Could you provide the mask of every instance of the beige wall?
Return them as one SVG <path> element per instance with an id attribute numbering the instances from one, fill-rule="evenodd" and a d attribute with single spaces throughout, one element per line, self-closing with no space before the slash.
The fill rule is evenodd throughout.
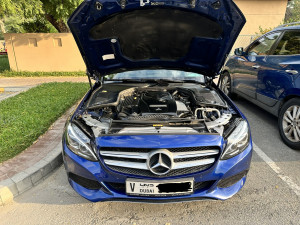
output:
<path id="1" fill-rule="evenodd" d="M 247 20 L 247 22 L 244 28 L 241 33 L 241 35 L 253 35 L 259 32 L 259 27 L 266 28 L 272 28 L 276 27 L 283 22 L 285 16 L 287 4 L 288 0 L 235 0 L 235 2 L 244 14 Z"/>
<path id="2" fill-rule="evenodd" d="M 85 71 L 86 68 L 72 35 L 70 34 L 4 34 L 7 46 L 10 65 L 11 69 L 15 71 Z M 235 0 L 236 3 L 245 15 L 246 16 L 247 22 L 233 49 L 237 47 L 245 47 L 250 44 L 250 42 L 255 34 L 259 32 L 259 27 L 266 28 L 278 26 L 283 20 L 286 12 L 287 0 Z"/>
<path id="3" fill-rule="evenodd" d="M 85 71 L 86 67 L 75 42 L 71 34 L 4 34 L 7 47 L 9 60 L 11 69 L 15 71 Z"/>
<path id="4" fill-rule="evenodd" d="M 235 0 L 235 2 L 244 14 L 247 21 L 245 25 L 232 50 L 231 55 L 235 48 L 242 47 L 247 47 L 257 36 L 259 32 L 259 27 L 264 29 L 271 28 L 275 28 L 283 22 L 285 16 L 287 4 L 288 0 Z"/>

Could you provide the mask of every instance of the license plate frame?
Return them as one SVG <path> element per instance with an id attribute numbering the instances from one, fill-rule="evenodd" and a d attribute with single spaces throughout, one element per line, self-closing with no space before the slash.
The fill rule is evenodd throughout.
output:
<path id="1" fill-rule="evenodd" d="M 194 179 L 192 178 L 188 178 L 172 180 L 150 180 L 136 179 L 128 178 L 125 183 L 126 189 L 126 194 L 130 196 L 137 196 L 154 197 L 175 196 L 179 196 L 190 195 L 194 193 Z"/>

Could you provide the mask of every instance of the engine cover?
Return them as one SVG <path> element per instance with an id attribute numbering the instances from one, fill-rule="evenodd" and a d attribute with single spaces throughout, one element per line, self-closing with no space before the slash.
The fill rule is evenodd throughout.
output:
<path id="1" fill-rule="evenodd" d="M 148 91 L 142 93 L 141 96 L 139 103 L 139 107 L 141 111 L 142 115 L 153 114 L 161 114 L 176 115 L 177 113 L 177 107 L 175 99 L 172 96 L 169 92 L 159 91 Z"/>

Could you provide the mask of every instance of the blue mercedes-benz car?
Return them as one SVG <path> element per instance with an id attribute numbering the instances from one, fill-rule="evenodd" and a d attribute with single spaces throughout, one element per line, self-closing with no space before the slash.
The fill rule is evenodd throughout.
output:
<path id="1" fill-rule="evenodd" d="M 229 59 L 225 66 L 220 79 L 222 91 L 232 97 L 233 94 L 237 94 L 250 101 L 269 112 L 278 117 L 278 123 L 280 134 L 284 142 L 291 148 L 300 150 L 300 54 L 300 26 L 295 26 L 295 24 L 288 24 L 279 27 L 264 35 L 259 38 L 251 44 L 245 49 L 241 48 L 235 49 L 235 55 Z"/>
<path id="2" fill-rule="evenodd" d="M 188 1 L 184 0 L 169 1 L 161 0 L 152 1 L 134 0 L 129 1 L 103 0 L 86 0 L 74 13 L 69 21 L 69 25 L 87 66 L 89 79 L 95 79 L 96 83 L 86 95 L 66 124 L 63 140 L 63 158 L 69 181 L 74 190 L 89 201 L 125 201 L 168 202 L 190 200 L 213 199 L 225 200 L 233 196 L 244 186 L 252 157 L 252 144 L 249 126 L 245 117 L 227 96 L 213 83 L 245 22 L 244 16 L 231 0 Z"/>

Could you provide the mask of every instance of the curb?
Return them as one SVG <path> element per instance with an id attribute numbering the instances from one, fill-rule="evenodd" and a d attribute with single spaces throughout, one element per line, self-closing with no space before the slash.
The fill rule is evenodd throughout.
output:
<path id="1" fill-rule="evenodd" d="M 15 197 L 30 189 L 41 181 L 51 172 L 61 165 L 63 161 L 61 151 L 61 143 L 59 143 L 52 152 L 48 153 L 48 155 L 38 162 L 31 167 L 13 176 L 13 177 L 0 182 L 0 206 L 3 206 L 7 204 L 12 202 Z"/>

